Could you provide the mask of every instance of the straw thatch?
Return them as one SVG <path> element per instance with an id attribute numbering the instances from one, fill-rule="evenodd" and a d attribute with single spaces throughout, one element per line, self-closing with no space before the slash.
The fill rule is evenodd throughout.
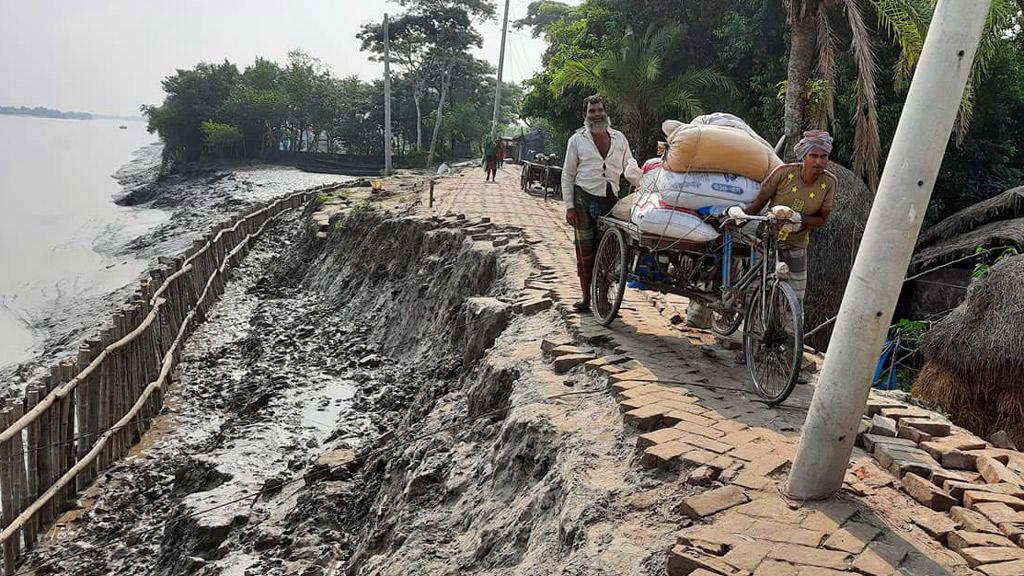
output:
<path id="1" fill-rule="evenodd" d="M 964 209 L 944 219 L 921 234 L 908 272 L 912 274 L 969 256 L 979 248 L 994 248 L 1002 246 L 1024 246 L 1024 187 L 1018 187 Z"/>
<path id="2" fill-rule="evenodd" d="M 1015 219 L 1024 217 L 1024 187 L 1017 187 L 961 210 L 946 218 L 929 228 L 920 235 L 917 245 L 919 249 L 946 241 L 956 236 L 975 229 L 986 224 L 998 221 Z"/>
<path id="3" fill-rule="evenodd" d="M 837 203 L 825 227 L 812 233 L 808 257 L 808 284 L 804 303 L 805 329 L 809 331 L 838 313 L 839 307 L 870 211 L 874 196 L 862 180 L 844 166 L 831 162 L 827 169 L 837 176 L 839 184 Z M 821 350 L 826 348 L 831 332 L 831 326 L 820 331 L 807 340 L 806 344 Z"/>
<path id="4" fill-rule="evenodd" d="M 1015 256 L 1004 260 L 993 266 L 984 277 L 972 284 L 964 301 L 948 316 L 937 324 L 927 333 L 922 347 L 927 362 L 913 386 L 913 393 L 944 408 L 956 423 L 985 438 L 995 431 L 1005 429 L 1017 445 L 1024 445 L 1024 288 L 1024 256 Z"/>

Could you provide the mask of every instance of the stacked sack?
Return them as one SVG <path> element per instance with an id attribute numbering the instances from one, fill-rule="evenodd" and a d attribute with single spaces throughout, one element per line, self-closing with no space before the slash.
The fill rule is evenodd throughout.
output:
<path id="1" fill-rule="evenodd" d="M 641 182 L 640 191 L 621 200 L 612 212 L 612 216 L 633 222 L 642 232 L 698 242 L 706 242 L 717 238 L 719 233 L 696 213 L 701 209 L 713 206 L 750 205 L 760 193 L 760 183 L 782 162 L 769 144 L 738 117 L 723 112 L 696 117 L 689 124 L 671 120 L 663 123 L 662 128 L 667 137 L 668 149 L 660 165 L 647 170 Z"/>

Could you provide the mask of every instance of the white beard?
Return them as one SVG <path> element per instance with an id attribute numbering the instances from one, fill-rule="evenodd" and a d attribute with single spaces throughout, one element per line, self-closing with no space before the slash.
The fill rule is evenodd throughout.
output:
<path id="1" fill-rule="evenodd" d="M 595 122 L 585 119 L 585 125 L 588 130 L 592 132 L 599 132 L 607 130 L 611 125 L 610 118 L 605 117 L 607 118 L 603 121 Z"/>

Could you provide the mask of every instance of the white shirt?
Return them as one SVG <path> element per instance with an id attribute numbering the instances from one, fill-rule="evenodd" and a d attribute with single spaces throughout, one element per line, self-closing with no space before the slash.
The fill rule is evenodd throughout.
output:
<path id="1" fill-rule="evenodd" d="M 609 128 L 610 144 L 607 156 L 603 159 L 589 130 L 584 127 L 576 131 L 569 139 L 562 172 L 562 196 L 567 208 L 573 208 L 574 186 L 578 186 L 592 196 L 605 197 L 607 184 L 611 185 L 613 192 L 618 193 L 620 177 L 624 172 L 627 179 L 637 183 L 643 174 L 631 152 L 628 141 L 622 132 Z"/>

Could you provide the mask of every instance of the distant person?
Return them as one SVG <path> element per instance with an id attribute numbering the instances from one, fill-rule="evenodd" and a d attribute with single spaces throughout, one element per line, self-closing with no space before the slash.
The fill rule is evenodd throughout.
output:
<path id="1" fill-rule="evenodd" d="M 779 234 L 779 257 L 790 267 L 789 282 L 802 304 L 804 298 L 807 279 L 807 249 L 809 245 L 811 230 L 823 228 L 835 206 L 838 183 L 837 177 L 826 169 L 833 141 L 828 132 L 815 130 L 804 132 L 803 137 L 794 147 L 799 163 L 784 164 L 774 169 L 762 184 L 759 196 L 746 211 L 751 214 L 758 214 L 768 205 L 772 206 L 781 205 L 790 207 L 797 213 L 793 221 L 783 227 Z"/>
<path id="2" fill-rule="evenodd" d="M 499 146 L 497 140 L 487 142 L 484 146 L 482 161 L 482 165 L 485 170 L 485 181 L 495 181 L 497 167 Z"/>
<path id="3" fill-rule="evenodd" d="M 499 138 L 496 142 L 498 146 L 497 155 L 497 168 L 502 168 L 505 157 L 506 151 L 506 144 L 504 139 Z"/>
<path id="4" fill-rule="evenodd" d="M 584 126 L 576 131 L 568 141 L 561 181 L 562 194 L 566 209 L 566 221 L 574 227 L 577 270 L 583 295 L 581 300 L 572 305 L 576 311 L 585 311 L 590 309 L 590 286 L 595 254 L 600 238 L 596 225 L 598 218 L 608 214 L 618 199 L 620 179 L 623 175 L 631 182 L 637 185 L 642 175 L 625 136 L 620 132 L 611 128 L 603 98 L 597 94 L 584 99 Z"/>

